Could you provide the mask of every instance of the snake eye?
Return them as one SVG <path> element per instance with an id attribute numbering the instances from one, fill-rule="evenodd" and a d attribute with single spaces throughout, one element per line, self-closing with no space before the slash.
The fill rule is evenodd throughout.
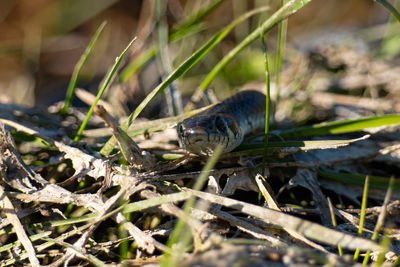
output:
<path id="1" fill-rule="evenodd" d="M 226 134 L 227 129 L 226 128 L 226 123 L 221 117 L 217 116 L 215 122 L 215 126 L 218 131 L 224 134 Z"/>

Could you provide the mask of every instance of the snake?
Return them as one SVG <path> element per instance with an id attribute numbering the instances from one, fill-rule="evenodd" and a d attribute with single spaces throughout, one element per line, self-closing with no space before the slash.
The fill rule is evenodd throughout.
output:
<path id="1" fill-rule="evenodd" d="M 233 150 L 242 143 L 244 136 L 256 130 L 264 128 L 265 122 L 265 104 L 266 99 L 264 94 L 254 90 L 243 90 L 206 110 L 184 120 L 177 124 L 177 133 L 180 145 L 186 150 L 192 153 L 204 156 L 211 156 L 218 145 L 222 146 L 222 153 L 227 153 Z"/>

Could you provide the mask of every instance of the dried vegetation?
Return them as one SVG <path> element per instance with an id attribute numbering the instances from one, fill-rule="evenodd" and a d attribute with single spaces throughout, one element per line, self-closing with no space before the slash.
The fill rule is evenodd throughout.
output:
<path id="1" fill-rule="evenodd" d="M 66 114 L 59 113 L 60 105 L 55 105 L 46 110 L 0 103 L 0 216 L 0 267 L 21 264 L 60 266 L 64 264 L 83 265 L 127 264 L 132 265 L 157 264 L 187 266 L 290 266 L 307 265 L 356 266 L 368 260 L 389 265 L 399 264 L 400 242 L 400 115 L 400 58 L 382 59 L 372 54 L 375 45 L 349 36 L 337 35 L 335 44 L 324 42 L 303 45 L 307 48 L 300 50 L 288 45 L 287 56 L 281 75 L 279 102 L 275 107 L 267 158 L 264 164 L 262 136 L 248 141 L 232 153 L 208 159 L 189 154 L 179 148 L 174 127 L 187 114 L 154 120 L 136 119 L 126 132 L 112 114 L 119 114 L 127 108 L 110 104 L 106 98 L 96 109 L 78 143 L 72 140 L 86 113 L 86 109 L 69 108 Z M 112 134 L 117 140 L 117 146 L 108 157 L 98 152 Z M 79 89 L 75 94 L 84 102 L 93 103 L 94 96 Z M 264 91 L 265 82 L 245 85 Z M 117 92 L 122 85 L 113 85 L 108 90 Z M 347 120 L 339 126 L 327 122 Z M 276 86 L 272 83 L 272 95 L 274 100 Z"/>

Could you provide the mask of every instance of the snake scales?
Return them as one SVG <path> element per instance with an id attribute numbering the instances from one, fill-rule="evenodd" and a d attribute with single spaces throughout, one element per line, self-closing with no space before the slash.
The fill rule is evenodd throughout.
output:
<path id="1" fill-rule="evenodd" d="M 241 144 L 245 135 L 253 131 L 264 127 L 265 115 L 265 95 L 259 92 L 252 90 L 242 91 L 206 110 L 192 117 L 186 119 L 179 123 L 177 127 L 178 138 L 183 148 L 193 153 L 201 155 L 211 155 L 219 143 L 223 146 L 223 153 L 229 152 Z"/>

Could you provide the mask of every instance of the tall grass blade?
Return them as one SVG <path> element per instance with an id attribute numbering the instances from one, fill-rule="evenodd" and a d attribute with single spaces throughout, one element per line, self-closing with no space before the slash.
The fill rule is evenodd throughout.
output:
<path id="1" fill-rule="evenodd" d="M 399 12 L 396 10 L 400 8 L 400 1 L 394 1 L 394 8 L 392 5 L 391 9 L 393 10 L 392 15 L 393 16 L 390 16 L 385 29 L 384 37 L 382 40 L 381 48 L 380 50 L 380 54 L 386 58 L 392 58 L 394 57 L 400 53 L 400 47 L 399 43 L 400 39 L 400 35 L 396 31 L 399 27 L 398 21 L 399 17 Z M 387 4 L 390 6 L 390 3 Z"/>
<path id="2" fill-rule="evenodd" d="M 365 213 L 365 211 L 367 203 L 367 199 L 369 182 L 369 176 L 367 176 L 365 180 L 365 183 L 363 193 L 361 211 L 360 220 L 358 232 L 358 236 L 361 236 L 362 234 L 365 218 L 366 211 Z M 357 249 L 353 257 L 354 261 L 357 261 L 361 250 Z"/>
<path id="3" fill-rule="evenodd" d="M 136 40 L 136 36 L 122 52 L 119 57 L 117 57 L 115 62 L 113 66 L 107 76 L 99 92 L 98 93 L 94 102 L 91 106 L 85 119 L 81 125 L 74 139 L 75 142 L 79 141 L 83 131 L 85 128 L 94 110 L 94 108 L 97 104 L 103 94 L 110 84 L 110 83 L 120 64 L 126 53 Z"/>
<path id="4" fill-rule="evenodd" d="M 327 199 L 329 207 L 329 209 L 331 217 L 333 227 L 336 231 L 337 227 L 337 223 L 334 211 L 334 208 L 331 201 L 329 197 Z M 343 251 L 341 246 L 340 245 L 336 246 L 338 247 L 338 252 L 340 256 L 343 256 Z"/>
<path id="5" fill-rule="evenodd" d="M 267 156 L 268 137 L 269 129 L 270 107 L 270 74 L 268 61 L 267 46 L 263 35 L 261 38 L 264 48 L 264 60 L 265 76 L 266 92 L 265 96 L 266 100 L 265 113 L 265 118 L 264 139 L 264 149 L 262 165 L 262 176 L 265 176 L 265 164 Z"/>
<path id="6" fill-rule="evenodd" d="M 86 49 L 75 66 L 69 83 L 63 108 L 61 110 L 61 114 L 66 114 L 69 107 L 70 107 L 78 79 L 80 73 L 82 68 L 93 48 L 98 39 L 102 32 L 106 24 L 105 20 L 99 27 L 95 33 Z"/>
<path id="7" fill-rule="evenodd" d="M 124 68 L 118 78 L 119 83 L 124 83 L 126 82 L 149 61 L 158 53 L 157 47 L 155 46 L 151 46 L 151 47 L 144 51 L 133 61 Z"/>
<path id="8" fill-rule="evenodd" d="M 376 260 L 372 266 L 374 267 L 378 267 L 382 266 L 386 259 L 385 255 L 390 249 L 391 242 L 391 238 L 388 235 L 384 234 L 382 238 L 380 243 L 381 249 Z"/>
<path id="9" fill-rule="evenodd" d="M 392 5 L 387 1 L 385 0 L 374 0 L 383 6 L 388 10 L 389 10 L 394 17 L 400 22 L 400 14 L 398 10 Z"/>

